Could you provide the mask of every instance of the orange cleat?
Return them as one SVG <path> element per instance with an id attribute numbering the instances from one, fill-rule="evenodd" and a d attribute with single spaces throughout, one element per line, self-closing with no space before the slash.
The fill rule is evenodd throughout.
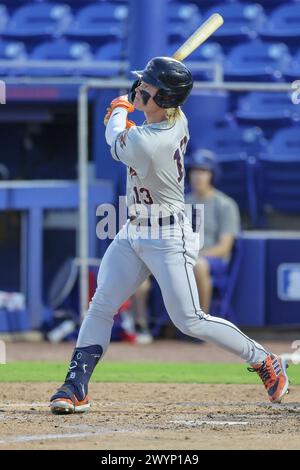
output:
<path id="1" fill-rule="evenodd" d="M 85 412 L 89 410 L 91 405 L 90 404 L 88 395 L 87 394 L 83 400 L 78 400 L 76 396 L 71 391 L 68 387 L 63 386 L 58 389 L 57 394 L 61 394 L 62 396 L 57 398 L 53 397 L 50 402 L 50 409 L 53 414 L 66 414 L 81 413 Z"/>
<path id="2" fill-rule="evenodd" d="M 267 391 L 270 401 L 274 403 L 280 403 L 284 396 L 284 395 L 288 393 L 289 381 L 288 377 L 286 373 L 287 364 L 279 357 L 273 354 L 269 354 L 264 362 L 252 365 L 253 366 L 247 369 L 251 372 L 257 372 L 263 383 Z"/>

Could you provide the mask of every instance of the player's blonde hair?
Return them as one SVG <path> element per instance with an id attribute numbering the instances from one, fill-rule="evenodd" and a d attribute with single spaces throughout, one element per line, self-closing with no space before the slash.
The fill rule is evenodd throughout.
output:
<path id="1" fill-rule="evenodd" d="M 175 122 L 178 118 L 180 118 L 183 113 L 180 107 L 175 107 L 177 108 L 167 108 L 166 111 L 166 116 L 167 120 L 171 123 Z"/>

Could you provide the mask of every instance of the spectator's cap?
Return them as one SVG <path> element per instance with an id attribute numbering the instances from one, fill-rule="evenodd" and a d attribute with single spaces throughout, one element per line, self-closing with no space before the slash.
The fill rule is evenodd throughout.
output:
<path id="1" fill-rule="evenodd" d="M 212 184 L 216 184 L 220 176 L 220 168 L 218 163 L 216 157 L 215 153 L 207 149 L 197 149 L 192 155 L 190 160 L 186 164 L 186 168 L 190 170 L 193 169 L 201 169 L 211 171 L 213 175 L 213 179 Z"/>

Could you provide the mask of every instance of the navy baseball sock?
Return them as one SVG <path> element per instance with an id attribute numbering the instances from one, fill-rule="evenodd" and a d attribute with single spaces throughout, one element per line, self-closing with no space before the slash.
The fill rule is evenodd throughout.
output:
<path id="1" fill-rule="evenodd" d="M 80 401 L 84 399 L 88 392 L 88 383 L 95 367 L 102 356 L 103 350 L 100 345 L 93 345 L 87 347 L 75 348 L 70 363 L 68 372 L 63 386 L 66 386 L 76 397 Z M 51 398 L 51 401 L 57 398 L 69 398 L 67 393 L 59 389 Z"/>

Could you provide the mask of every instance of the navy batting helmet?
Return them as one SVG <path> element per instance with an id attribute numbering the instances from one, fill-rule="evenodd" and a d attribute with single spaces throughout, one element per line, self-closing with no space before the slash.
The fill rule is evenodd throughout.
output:
<path id="1" fill-rule="evenodd" d="M 134 74 L 140 78 L 135 82 L 131 90 L 130 97 L 132 102 L 134 100 L 135 90 L 141 80 L 158 88 L 158 91 L 153 99 L 158 106 L 162 108 L 172 108 L 180 106 L 185 102 L 193 87 L 193 79 L 191 73 L 184 64 L 170 57 L 156 57 L 149 61 L 145 69 L 141 71 L 133 71 Z"/>
<path id="2" fill-rule="evenodd" d="M 220 166 L 217 161 L 215 153 L 207 149 L 197 149 L 192 155 L 191 160 L 187 161 L 185 165 L 187 169 L 202 169 L 210 171 L 213 175 L 213 179 L 212 181 L 214 185 L 219 181 L 221 174 Z"/>

